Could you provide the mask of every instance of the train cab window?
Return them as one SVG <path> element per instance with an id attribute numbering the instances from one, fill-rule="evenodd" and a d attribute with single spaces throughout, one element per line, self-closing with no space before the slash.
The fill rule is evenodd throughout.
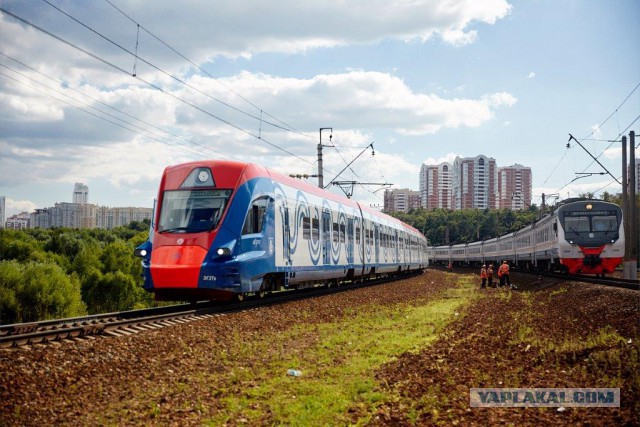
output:
<path id="1" fill-rule="evenodd" d="M 269 199 L 265 196 L 254 201 L 250 207 L 247 213 L 242 231 L 242 235 L 250 234 L 259 233 L 263 230 L 264 219 Z"/>
<path id="2" fill-rule="evenodd" d="M 586 216 L 576 216 L 574 217 L 565 217 L 565 230 L 571 232 L 577 233 L 584 232 L 590 232 L 589 218 Z"/>
<path id="3" fill-rule="evenodd" d="M 216 227 L 220 219 L 231 194 L 231 190 L 219 190 L 199 189 L 197 190 L 168 190 L 164 192 L 161 208 L 158 232 L 163 233 L 196 233 L 209 231 Z"/>
<path id="4" fill-rule="evenodd" d="M 606 232 L 617 231 L 618 226 L 617 225 L 617 218 L 614 214 L 613 216 L 596 216 L 592 217 L 592 226 L 594 232 Z"/>

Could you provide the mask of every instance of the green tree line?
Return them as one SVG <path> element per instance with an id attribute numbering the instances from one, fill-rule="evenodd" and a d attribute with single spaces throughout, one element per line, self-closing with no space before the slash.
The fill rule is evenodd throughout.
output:
<path id="1" fill-rule="evenodd" d="M 132 256 L 135 248 L 148 238 L 148 222 L 135 222 L 126 227 L 121 227 L 111 230 L 84 230 L 59 228 L 18 230 L 0 229 L 0 324 L 6 324 L 78 316 L 153 306 L 153 297 L 141 288 L 142 267 L 139 259 Z"/>

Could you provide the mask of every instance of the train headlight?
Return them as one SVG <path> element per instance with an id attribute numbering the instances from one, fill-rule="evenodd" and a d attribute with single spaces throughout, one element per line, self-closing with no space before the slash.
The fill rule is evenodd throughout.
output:
<path id="1" fill-rule="evenodd" d="M 594 207 L 593 206 L 592 204 L 588 204 L 584 207 L 588 210 L 590 210 Z"/>
<path id="2" fill-rule="evenodd" d="M 134 256 L 140 257 L 142 258 L 146 257 L 148 253 L 146 249 L 136 249 L 134 252 Z"/>
<path id="3" fill-rule="evenodd" d="M 568 243 L 573 244 L 573 241 L 571 240 L 568 241 L 570 242 Z"/>
<path id="4" fill-rule="evenodd" d="M 218 256 L 230 256 L 231 254 L 231 249 L 226 247 L 220 247 L 222 248 L 218 248 L 216 252 Z"/>

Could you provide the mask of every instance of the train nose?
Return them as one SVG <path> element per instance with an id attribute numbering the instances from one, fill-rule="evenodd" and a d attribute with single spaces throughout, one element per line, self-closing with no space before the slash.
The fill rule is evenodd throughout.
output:
<path id="1" fill-rule="evenodd" d="M 583 263 L 584 265 L 592 268 L 598 266 L 602 264 L 602 260 L 599 254 L 589 254 L 584 257 Z"/>
<path id="2" fill-rule="evenodd" d="M 153 250 L 151 257 L 151 273 L 155 288 L 196 288 L 198 284 L 198 280 L 201 268 L 207 254 L 207 252 L 204 248 L 197 246 L 164 246 Z"/>

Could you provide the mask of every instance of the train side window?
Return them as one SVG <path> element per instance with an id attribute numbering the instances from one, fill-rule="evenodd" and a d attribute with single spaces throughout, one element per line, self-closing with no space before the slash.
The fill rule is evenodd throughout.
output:
<path id="1" fill-rule="evenodd" d="M 339 232 L 338 223 L 334 222 L 332 225 L 332 240 L 335 244 L 336 243 L 339 241 Z"/>
<path id="2" fill-rule="evenodd" d="M 358 226 L 356 226 L 355 233 L 355 241 L 356 245 L 360 245 L 361 233 L 360 227 Z"/>
<path id="3" fill-rule="evenodd" d="M 346 229 L 345 226 L 346 225 L 341 223 L 339 227 L 339 231 L 340 235 L 339 234 L 340 242 L 343 243 L 345 242 Z"/>
<path id="4" fill-rule="evenodd" d="M 309 217 L 305 216 L 302 220 L 303 230 L 303 238 L 308 241 L 311 237 L 311 222 Z"/>
<path id="5" fill-rule="evenodd" d="M 312 238 L 315 242 L 319 240 L 319 220 L 318 218 L 314 218 L 312 219 L 311 228 L 311 234 Z"/>
<path id="6" fill-rule="evenodd" d="M 260 233 L 262 230 L 266 211 L 268 202 L 268 198 L 264 197 L 255 200 L 252 204 L 247 213 L 244 224 L 242 232 L 243 235 L 250 234 Z"/>

